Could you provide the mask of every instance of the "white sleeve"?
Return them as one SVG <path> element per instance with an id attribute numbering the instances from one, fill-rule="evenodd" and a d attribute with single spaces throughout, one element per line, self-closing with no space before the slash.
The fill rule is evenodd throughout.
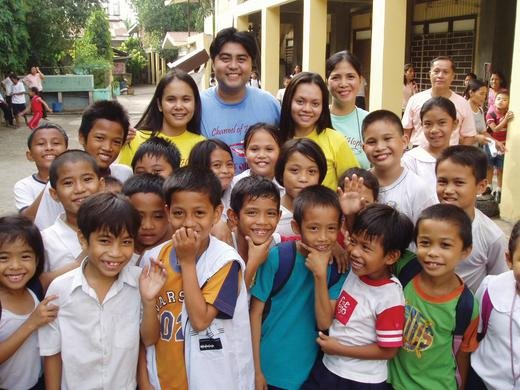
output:
<path id="1" fill-rule="evenodd" d="M 28 207 L 33 203 L 35 199 L 33 196 L 33 192 L 31 188 L 28 184 L 26 180 L 22 179 L 15 184 L 13 189 L 14 193 L 16 209 L 20 211 Z"/>
<path id="2" fill-rule="evenodd" d="M 50 323 L 43 326 L 38 329 L 38 338 L 39 342 L 40 356 L 51 356 L 61 352 L 61 337 L 58 318 L 59 318 L 59 310 L 58 312 L 58 317 Z M 60 306 L 62 301 L 59 289 L 56 287 L 55 283 L 51 283 L 47 292 L 46 296 L 54 295 L 58 295 L 58 298 L 51 303 Z"/>
<path id="3" fill-rule="evenodd" d="M 489 275 L 497 275 L 507 271 L 508 269 L 506 262 L 505 254 L 507 250 L 507 244 L 505 236 L 502 233 L 496 240 L 489 245 L 486 255 L 487 259 L 486 266 L 486 273 Z"/>

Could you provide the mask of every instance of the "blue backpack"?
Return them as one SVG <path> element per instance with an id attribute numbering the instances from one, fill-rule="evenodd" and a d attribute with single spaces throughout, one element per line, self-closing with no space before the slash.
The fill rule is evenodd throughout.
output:
<path id="1" fill-rule="evenodd" d="M 264 321 L 270 310 L 272 298 L 280 292 L 288 281 L 292 273 L 295 264 L 296 256 L 296 241 L 288 241 L 280 243 L 277 245 L 279 256 L 279 265 L 274 277 L 272 289 L 270 294 L 266 300 L 262 318 L 262 321 Z M 341 275 L 338 271 L 337 264 L 333 261 L 328 280 L 328 286 L 329 288 L 335 284 L 340 280 Z"/>

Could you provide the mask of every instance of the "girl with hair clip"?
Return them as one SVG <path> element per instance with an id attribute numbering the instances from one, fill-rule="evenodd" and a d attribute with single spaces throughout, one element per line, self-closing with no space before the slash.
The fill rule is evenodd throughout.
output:
<path id="1" fill-rule="evenodd" d="M 199 92 L 196 83 L 190 75 L 179 69 L 173 69 L 161 79 L 148 106 L 136 126 L 138 130 L 134 138 L 123 147 L 119 156 L 119 163 L 129 165 L 138 147 L 149 138 L 155 136 L 162 137 L 176 145 L 181 154 L 181 166 L 186 165 L 190 152 L 194 145 L 205 139 L 201 134 L 200 128 L 201 114 L 201 104 Z"/>
<path id="2" fill-rule="evenodd" d="M 328 92 L 326 84 L 318 73 L 302 72 L 293 77 L 286 90 L 282 104 L 280 124 L 280 133 L 283 142 L 293 138 L 307 138 L 316 142 L 321 148 L 326 158 L 327 164 L 327 172 L 322 184 L 336 191 L 338 178 L 346 169 L 359 165 L 356 158 L 343 135 L 332 128 L 328 100 Z M 355 101 L 355 92 L 352 97 Z"/>
<path id="3" fill-rule="evenodd" d="M 332 103 L 330 107 L 331 119 L 333 128 L 343 134 L 346 140 L 353 152 L 360 166 L 366 169 L 370 168 L 370 164 L 362 148 L 362 143 L 361 129 L 362 123 L 368 112 L 356 106 L 356 96 L 361 88 L 364 88 L 363 83 L 362 68 L 359 59 L 348 51 L 342 51 L 332 55 L 326 62 L 326 76 L 329 91 L 332 97 Z"/>

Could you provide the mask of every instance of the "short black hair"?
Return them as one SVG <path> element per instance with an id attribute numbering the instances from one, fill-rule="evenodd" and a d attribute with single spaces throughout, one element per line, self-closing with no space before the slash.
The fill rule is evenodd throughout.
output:
<path id="1" fill-rule="evenodd" d="M 229 27 L 219 31 L 210 46 L 210 56 L 212 61 L 214 61 L 216 57 L 220 52 L 222 48 L 226 43 L 230 42 L 237 43 L 243 46 L 251 58 L 253 63 L 256 59 L 257 55 L 257 49 L 255 41 L 251 33 L 244 31 L 239 31 L 233 27 Z"/>
<path id="2" fill-rule="evenodd" d="M 100 169 L 97 164 L 95 159 L 88 153 L 82 150 L 76 149 L 71 149 L 64 152 L 53 160 L 50 167 L 49 174 L 49 181 L 52 188 L 56 189 L 56 186 L 59 179 L 59 169 L 66 164 L 70 163 L 74 163 L 82 161 L 86 162 L 90 164 L 94 173 L 95 173 L 98 178 L 101 177 Z"/>
<path id="3" fill-rule="evenodd" d="M 453 145 L 445 149 L 437 159 L 435 170 L 436 174 L 439 165 L 446 160 L 450 160 L 454 163 L 466 167 L 470 167 L 477 183 L 478 183 L 487 178 L 487 165 L 488 167 L 487 157 L 484 151 L 477 147 L 469 145 Z"/>
<path id="4" fill-rule="evenodd" d="M 129 123 L 129 118 L 127 112 L 121 104 L 116 101 L 110 100 L 102 100 L 94 103 L 85 109 L 83 113 L 79 130 L 79 134 L 87 141 L 88 135 L 94 126 L 96 121 L 100 119 L 103 119 L 114 122 L 119 123 L 123 129 L 124 133 L 123 138 L 123 142 L 125 142 L 128 134 L 130 124 Z"/>
<path id="5" fill-rule="evenodd" d="M 520 236 L 520 221 L 517 221 L 513 227 L 511 232 L 509 241 L 508 246 L 509 256 L 510 254 L 511 258 L 513 257 L 516 250 L 517 249 L 518 239 Z"/>
<path id="6" fill-rule="evenodd" d="M 233 187 L 230 198 L 230 207 L 234 212 L 238 214 L 244 205 L 246 198 L 250 200 L 255 200 L 259 198 L 268 198 L 274 200 L 277 206 L 277 209 L 280 209 L 280 193 L 278 188 L 271 180 L 258 176 L 253 175 L 244 178 L 238 181 Z"/>
<path id="7" fill-rule="evenodd" d="M 382 244 L 385 255 L 391 251 L 397 250 L 403 253 L 411 242 L 414 228 L 413 222 L 404 214 L 390 206 L 382 204 L 374 203 L 361 210 L 355 217 L 352 229 L 352 234 L 361 235 L 365 236 L 369 241 L 380 239 Z"/>
<path id="8" fill-rule="evenodd" d="M 334 208 L 338 213 L 338 218 L 337 223 L 340 223 L 342 215 L 341 208 L 337 194 L 331 189 L 321 185 L 315 185 L 304 188 L 295 199 L 293 205 L 293 218 L 299 227 L 301 227 L 304 216 L 305 210 L 313 207 Z"/>
<path id="9" fill-rule="evenodd" d="M 229 146 L 224 142 L 219 139 L 213 138 L 212 139 L 208 139 L 198 142 L 192 149 L 189 156 L 187 165 L 193 167 L 205 168 L 210 169 L 211 167 L 211 156 L 212 152 L 218 149 L 223 150 L 228 153 L 233 160 L 233 155 L 231 150 Z"/>
<path id="10" fill-rule="evenodd" d="M 378 199 L 380 186 L 378 180 L 374 174 L 368 170 L 362 168 L 356 167 L 352 167 L 343 172 L 338 181 L 338 186 L 344 189 L 344 182 L 347 177 L 351 179 L 354 174 L 359 178 L 363 178 L 363 185 L 372 191 L 375 202 Z"/>
<path id="11" fill-rule="evenodd" d="M 362 136 L 364 140 L 366 130 L 369 126 L 376 122 L 381 121 L 385 122 L 396 127 L 398 132 L 401 136 L 404 135 L 404 130 L 400 118 L 394 113 L 388 110 L 380 109 L 381 110 L 376 110 L 369 113 L 365 118 L 362 123 Z"/>
<path id="12" fill-rule="evenodd" d="M 329 92 L 326 84 L 322 77 L 318 73 L 308 72 L 302 72 L 295 75 L 291 80 L 285 91 L 281 107 L 280 128 L 281 138 L 283 142 L 293 138 L 295 134 L 295 124 L 291 112 L 291 104 L 298 87 L 302 84 L 312 84 L 317 85 L 321 92 L 322 110 L 316 124 L 316 130 L 318 134 L 322 133 L 326 128 L 332 128 L 329 105 Z"/>
<path id="13" fill-rule="evenodd" d="M 457 120 L 457 113 L 456 108 L 454 104 L 451 100 L 441 96 L 436 96 L 427 100 L 422 106 L 420 112 L 420 118 L 422 122 L 424 115 L 435 107 L 439 108 L 446 112 L 454 121 Z"/>
<path id="14" fill-rule="evenodd" d="M 457 227 L 460 239 L 462 240 L 464 250 L 468 248 L 472 245 L 472 221 L 463 209 L 454 205 L 441 203 L 430 206 L 422 211 L 416 223 L 413 236 L 414 236 L 414 241 L 417 242 L 419 228 L 421 223 L 425 220 L 431 220 L 444 221 Z"/>
<path id="15" fill-rule="evenodd" d="M 13 243 L 17 240 L 20 239 L 29 245 L 35 254 L 36 262 L 36 268 L 35 275 L 30 280 L 28 284 L 36 282 L 43 271 L 44 261 L 44 244 L 39 230 L 30 219 L 20 214 L 19 214 L 0 217 L 0 248 L 7 243 Z"/>
<path id="16" fill-rule="evenodd" d="M 91 234 L 97 231 L 107 231 L 116 237 L 126 230 L 132 238 L 136 237 L 140 226 L 141 218 L 138 212 L 124 195 L 110 192 L 103 192 L 88 197 L 81 205 L 78 211 L 77 218 L 78 227 L 84 238 L 88 241 Z"/>
<path id="17" fill-rule="evenodd" d="M 172 168 L 173 171 L 180 167 L 181 159 L 181 155 L 179 149 L 171 142 L 161 137 L 152 137 L 139 146 L 131 161 L 132 170 L 135 170 L 135 166 L 146 156 L 154 157 L 158 158 L 163 157 Z"/>
<path id="18" fill-rule="evenodd" d="M 430 65 L 431 68 L 433 68 L 435 62 L 440 61 L 449 61 L 451 64 L 452 71 L 455 73 L 456 71 L 456 67 L 453 58 L 449 56 L 438 56 L 431 60 Z"/>
<path id="19" fill-rule="evenodd" d="M 109 176 L 104 177 L 105 186 L 105 190 L 109 190 L 109 187 L 121 187 L 122 189 L 123 184 L 120 180 L 113 176 L 109 175 Z M 117 191 L 115 192 L 119 192 L 121 191 Z"/>
<path id="20" fill-rule="evenodd" d="M 318 183 L 321 184 L 325 177 L 327 172 L 327 163 L 326 158 L 320 146 L 315 142 L 307 138 L 290 139 L 284 143 L 280 151 L 279 157 L 275 165 L 275 177 L 278 183 L 282 186 L 284 186 L 283 181 L 283 176 L 287 162 L 293 153 L 298 152 L 317 164 L 319 175 Z"/>
<path id="21" fill-rule="evenodd" d="M 211 204 L 215 208 L 221 204 L 222 187 L 219 179 L 209 168 L 203 168 L 186 166 L 179 169 L 165 181 L 163 188 L 163 192 L 166 205 L 169 207 L 171 206 L 172 197 L 176 192 L 187 191 L 200 193 L 208 195 Z"/>
<path id="22" fill-rule="evenodd" d="M 361 61 L 352 53 L 346 50 L 343 50 L 332 55 L 327 59 L 326 64 L 326 69 L 325 78 L 328 79 L 330 75 L 334 70 L 338 64 L 344 61 L 350 64 L 351 67 L 355 70 L 360 78 L 363 74 Z"/>
<path id="23" fill-rule="evenodd" d="M 269 133 L 273 138 L 278 146 L 281 147 L 281 143 L 280 132 L 277 127 L 263 122 L 259 122 L 250 126 L 246 132 L 244 136 L 244 140 L 243 142 L 244 146 L 244 150 L 246 150 L 254 134 L 255 134 L 259 131 L 263 130 Z"/>
<path id="24" fill-rule="evenodd" d="M 141 174 L 135 175 L 126 180 L 122 188 L 122 192 L 125 196 L 130 197 L 135 194 L 140 193 L 150 193 L 157 194 L 162 200 L 163 196 L 163 190 L 164 180 L 161 176 L 148 173 Z"/>
<path id="25" fill-rule="evenodd" d="M 36 133 L 43 129 L 55 129 L 63 136 L 66 148 L 67 146 L 68 148 L 68 143 L 69 139 L 68 136 L 62 127 L 54 123 L 47 122 L 40 125 L 33 130 L 30 134 L 27 139 L 27 146 L 30 150 L 32 146 L 32 142 Z"/>

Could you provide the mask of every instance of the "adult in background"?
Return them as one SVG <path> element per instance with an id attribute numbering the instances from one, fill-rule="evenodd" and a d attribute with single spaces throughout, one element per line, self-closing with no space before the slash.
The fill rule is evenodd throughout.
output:
<path id="1" fill-rule="evenodd" d="M 39 92 L 43 91 L 42 82 L 45 77 L 45 75 L 40 71 L 39 67 L 35 66 L 34 65 L 31 69 L 30 73 L 24 77 L 22 81 L 26 85 L 28 90 L 30 90 L 30 88 L 34 87 L 38 88 L 38 92 Z"/>
<path id="2" fill-rule="evenodd" d="M 404 64 L 404 71 L 403 82 L 404 84 L 403 88 L 403 92 L 402 111 L 404 111 L 408 102 L 410 98 L 418 92 L 418 86 L 415 80 L 415 69 L 411 63 Z"/>
<path id="3" fill-rule="evenodd" d="M 440 56 L 432 60 L 430 72 L 431 88 L 413 95 L 408 102 L 402 120 L 403 127 L 413 146 L 421 145 L 425 148 L 428 144 L 423 132 L 420 116 L 420 111 L 423 104 L 432 97 L 441 96 L 449 99 L 454 103 L 457 111 L 458 126 L 452 133 L 450 141 L 450 145 L 464 144 L 470 145 L 474 143 L 476 132 L 473 113 L 469 104 L 463 97 L 453 92 L 450 88 L 455 76 L 455 66 L 452 59 L 447 56 Z"/>
<path id="4" fill-rule="evenodd" d="M 356 98 L 359 90 L 362 86 L 362 68 L 359 59 L 354 55 L 347 51 L 342 51 L 332 55 L 326 62 L 326 75 L 328 88 L 332 98 L 332 103 L 330 107 L 330 113 L 333 128 L 343 134 L 361 167 L 366 169 L 370 168 L 370 164 L 362 148 L 363 144 L 361 130 L 362 123 L 368 112 L 363 109 L 356 106 Z"/>
<path id="5" fill-rule="evenodd" d="M 280 118 L 280 104 L 270 93 L 258 88 L 247 87 L 251 74 L 254 61 L 257 55 L 256 43 L 248 32 L 239 31 L 232 27 L 221 30 L 215 38 L 210 47 L 210 54 L 217 82 L 216 86 L 201 92 L 202 112 L 202 118 L 201 125 L 202 135 L 208 138 L 217 138 L 229 145 L 233 153 L 236 175 L 247 169 L 243 145 L 244 134 L 250 126 L 259 122 L 263 122 L 277 126 Z"/>

